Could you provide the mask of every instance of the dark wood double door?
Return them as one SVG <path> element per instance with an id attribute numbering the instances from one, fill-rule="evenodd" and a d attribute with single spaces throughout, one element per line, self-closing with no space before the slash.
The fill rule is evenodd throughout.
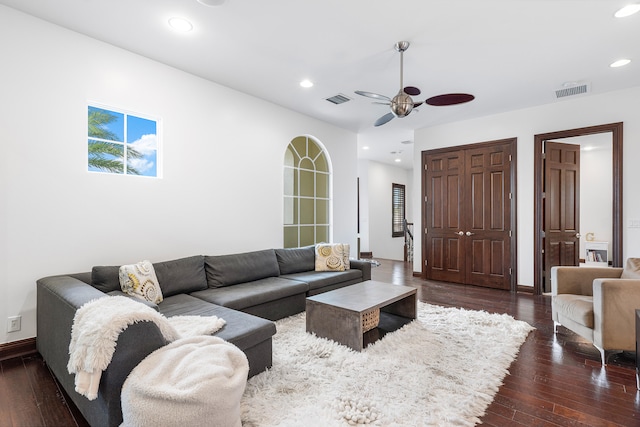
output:
<path id="1" fill-rule="evenodd" d="M 425 226 L 423 240 L 423 255 L 424 275 L 425 279 L 476 285 L 507 290 L 515 288 L 515 230 L 511 229 L 515 222 L 515 162 L 516 138 L 444 149 L 430 150 L 422 153 L 423 173 L 423 222 Z"/>

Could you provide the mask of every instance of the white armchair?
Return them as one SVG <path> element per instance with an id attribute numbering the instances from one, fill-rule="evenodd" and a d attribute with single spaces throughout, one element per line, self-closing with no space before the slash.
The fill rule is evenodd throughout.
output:
<path id="1" fill-rule="evenodd" d="M 629 258 L 625 268 L 578 267 L 552 266 L 551 276 L 552 292 L 552 316 L 556 333 L 558 324 L 566 327 L 594 344 L 601 354 L 602 364 L 606 364 L 607 352 L 636 351 L 635 328 L 635 310 L 640 308 L 640 259 Z"/>

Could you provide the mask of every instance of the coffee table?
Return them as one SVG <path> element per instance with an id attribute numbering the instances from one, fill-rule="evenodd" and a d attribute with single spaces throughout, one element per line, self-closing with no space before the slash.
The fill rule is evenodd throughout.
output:
<path id="1" fill-rule="evenodd" d="M 366 345 L 364 337 L 363 318 L 373 310 L 380 309 L 380 322 L 389 325 L 395 325 L 396 329 L 416 318 L 417 305 L 416 294 L 416 288 L 368 280 L 360 283 L 306 298 L 306 332 L 315 333 L 318 337 L 328 338 L 360 352 Z M 389 332 L 389 327 L 384 331 Z"/>

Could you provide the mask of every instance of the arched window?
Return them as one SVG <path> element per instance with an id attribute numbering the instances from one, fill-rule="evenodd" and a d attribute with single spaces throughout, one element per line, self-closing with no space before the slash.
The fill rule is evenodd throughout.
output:
<path id="1" fill-rule="evenodd" d="M 319 142 L 309 136 L 300 136 L 293 139 L 286 149 L 284 164 L 284 247 L 300 247 L 322 242 L 330 242 L 331 226 L 330 214 L 331 210 L 331 168 L 329 156 Z"/>

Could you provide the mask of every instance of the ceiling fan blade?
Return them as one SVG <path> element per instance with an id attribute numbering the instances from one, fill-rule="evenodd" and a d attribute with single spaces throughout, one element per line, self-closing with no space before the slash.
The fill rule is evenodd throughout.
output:
<path id="1" fill-rule="evenodd" d="M 405 94 L 412 96 L 416 96 L 420 95 L 421 91 L 417 87 L 409 86 L 408 86 L 403 89 L 403 90 Z"/>
<path id="2" fill-rule="evenodd" d="M 456 93 L 452 93 L 450 94 L 446 94 L 435 96 L 430 98 L 425 101 L 428 104 L 434 106 L 445 106 L 459 104 L 469 102 L 476 98 L 472 94 Z"/>
<path id="3" fill-rule="evenodd" d="M 395 117 L 393 113 L 390 112 L 386 114 L 378 119 L 374 124 L 375 127 L 380 126 L 388 122 L 394 118 Z"/>
<path id="4" fill-rule="evenodd" d="M 374 93 L 363 91 L 355 91 L 356 94 L 367 97 L 377 99 L 388 101 L 390 102 L 391 100 L 389 97 L 382 95 Z"/>
<path id="5" fill-rule="evenodd" d="M 390 104 L 390 102 L 372 102 L 372 104 L 382 105 L 389 106 Z"/>
<path id="6" fill-rule="evenodd" d="M 414 108 L 416 108 L 423 104 L 423 101 L 419 101 L 421 102 L 414 102 L 413 107 Z"/>

